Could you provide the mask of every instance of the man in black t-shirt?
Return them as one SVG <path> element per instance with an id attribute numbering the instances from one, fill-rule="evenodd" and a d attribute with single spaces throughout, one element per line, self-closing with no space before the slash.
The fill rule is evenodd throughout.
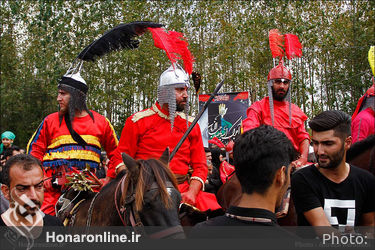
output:
<path id="1" fill-rule="evenodd" d="M 264 125 L 248 131 L 241 135 L 236 141 L 234 147 L 234 163 L 236 174 L 241 185 L 242 191 L 242 196 L 238 205 L 229 207 L 225 215 L 216 217 L 207 221 L 197 224 L 193 229 L 190 235 L 191 237 L 208 238 L 234 237 L 239 238 L 243 237 L 247 238 L 250 237 L 257 238 L 261 237 L 272 238 L 276 237 L 281 238 L 286 237 L 291 238 L 295 237 L 277 225 L 275 210 L 280 204 L 290 182 L 291 162 L 297 159 L 297 153 L 291 142 L 284 133 L 268 125 Z M 261 235 L 255 231 L 250 234 L 246 230 L 242 231 L 233 231 L 235 228 L 217 228 L 217 226 L 268 226 L 267 233 L 262 232 Z"/>
<path id="2" fill-rule="evenodd" d="M 6 163 L 3 169 L 3 182 L 1 189 L 6 199 L 9 201 L 10 205 L 9 209 L 2 214 L 0 220 L 0 226 L 6 226 L 11 227 L 24 237 L 38 238 L 42 231 L 44 226 L 62 226 L 62 224 L 58 218 L 43 213 L 39 210 L 44 200 L 43 177 L 43 172 L 41 164 L 38 159 L 30 155 L 22 154 L 17 154 L 19 155 L 12 156 Z"/>
<path id="3" fill-rule="evenodd" d="M 312 130 L 312 141 L 317 163 L 299 170 L 293 174 L 291 182 L 292 196 L 298 216 L 298 225 L 303 226 L 336 226 L 342 229 L 346 227 L 363 226 L 374 226 L 375 210 L 375 177 L 366 171 L 346 163 L 346 153 L 350 146 L 352 141 L 351 134 L 351 121 L 350 116 L 343 112 L 339 111 L 326 111 L 321 113 L 309 122 L 309 125 Z"/>

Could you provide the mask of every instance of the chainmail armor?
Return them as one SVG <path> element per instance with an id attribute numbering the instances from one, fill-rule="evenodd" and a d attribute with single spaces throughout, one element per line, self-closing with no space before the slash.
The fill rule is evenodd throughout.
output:
<path id="1" fill-rule="evenodd" d="M 187 85 L 184 83 L 180 83 L 176 84 L 159 86 L 158 87 L 157 91 L 158 101 L 161 106 L 164 104 L 168 104 L 169 118 L 171 122 L 171 132 L 173 129 L 175 116 L 176 114 L 176 106 L 177 106 L 176 102 L 175 93 L 175 89 L 178 88 L 184 87 Z M 188 122 L 189 102 L 189 98 L 187 98 L 187 102 L 184 108 L 184 112 L 186 116 L 187 125 L 188 127 Z M 188 97 L 189 95 L 189 89 L 188 91 Z"/>

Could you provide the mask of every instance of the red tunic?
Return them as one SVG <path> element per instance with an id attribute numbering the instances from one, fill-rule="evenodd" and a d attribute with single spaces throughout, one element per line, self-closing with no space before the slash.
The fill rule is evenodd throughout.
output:
<path id="1" fill-rule="evenodd" d="M 49 115 L 44 119 L 30 140 L 27 147 L 27 153 L 32 155 L 41 161 L 45 171 L 45 177 L 50 177 L 58 171 L 67 171 L 67 175 L 73 170 L 84 169 L 88 164 L 92 169 L 98 167 L 100 163 L 101 148 L 104 147 L 109 159 L 113 157 L 118 141 L 114 129 L 108 120 L 103 116 L 92 110 L 95 122 L 89 115 L 82 117 L 75 117 L 72 123 L 74 130 L 89 144 L 84 148 L 78 145 L 73 139 L 67 127 L 64 118 L 60 126 L 59 116 L 57 112 Z M 45 197 L 42 208 L 43 212 L 53 215 L 55 214 L 54 207 L 57 200 L 61 193 L 57 189 L 51 188 L 45 189 Z"/>
<path id="2" fill-rule="evenodd" d="M 300 144 L 306 139 L 310 139 L 309 135 L 306 131 L 304 125 L 304 121 L 308 118 L 301 110 L 301 109 L 294 104 L 291 105 L 292 112 L 292 123 L 290 128 L 289 123 L 289 103 L 286 101 L 280 101 L 274 100 L 274 127 L 279 130 L 285 133 L 286 135 L 291 141 L 296 150 L 301 152 L 300 148 Z M 270 125 L 272 126 L 272 120 L 270 110 L 269 101 L 269 97 L 266 97 L 261 100 L 254 103 L 247 109 L 247 118 L 243 122 L 243 126 L 244 132 L 254 128 L 258 127 L 263 124 Z"/>
<path id="3" fill-rule="evenodd" d="M 352 122 L 351 126 L 352 134 L 352 143 L 354 143 L 362 140 L 366 138 L 370 135 L 375 134 L 375 112 L 370 107 L 366 109 L 359 112 L 355 117 Z"/>
<path id="4" fill-rule="evenodd" d="M 177 112 L 174 121 L 173 131 L 171 131 L 171 124 L 168 116 L 168 112 L 162 109 L 157 102 L 152 107 L 134 114 L 126 120 L 122 133 L 119 144 L 114 156 L 109 165 L 108 176 L 115 178 L 115 167 L 122 163 L 121 153 L 125 152 L 135 159 L 140 159 L 159 158 L 167 147 L 172 151 L 180 140 L 187 129 L 186 117 L 183 113 Z M 177 174 L 186 175 L 190 165 L 193 170 L 192 177 L 199 177 L 204 184 L 208 171 L 206 163 L 206 158 L 203 146 L 199 125 L 197 123 L 172 160 L 169 165 L 173 173 Z M 212 209 L 216 209 L 220 207 L 217 203 L 209 201 L 212 197 L 208 198 L 204 196 L 207 193 L 200 192 L 197 197 L 197 207 L 202 210 Z M 189 186 L 187 182 L 179 185 L 180 192 L 186 192 Z"/>

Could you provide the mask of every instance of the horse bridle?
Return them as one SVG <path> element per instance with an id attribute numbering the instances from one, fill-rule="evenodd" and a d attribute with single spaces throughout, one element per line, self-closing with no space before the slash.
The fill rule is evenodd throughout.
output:
<path id="1" fill-rule="evenodd" d="M 117 185 L 115 191 L 114 200 L 116 209 L 119 216 L 124 226 L 127 226 L 126 221 L 126 213 L 128 210 L 129 216 L 129 220 L 132 227 L 137 234 L 146 235 L 143 224 L 141 220 L 138 212 L 135 207 L 135 190 L 129 195 L 125 197 L 124 203 L 119 206 L 117 197 L 119 188 L 124 191 L 124 186 L 125 180 L 127 176 L 127 172 L 121 179 Z M 181 225 L 175 225 L 177 226 L 170 227 L 164 230 L 148 235 L 148 237 L 153 238 L 163 238 L 173 234 L 184 233 L 184 231 Z M 153 182 L 151 186 L 147 191 L 158 189 L 158 186 L 156 182 Z M 173 184 L 169 180 L 166 183 L 166 188 L 174 188 Z"/>

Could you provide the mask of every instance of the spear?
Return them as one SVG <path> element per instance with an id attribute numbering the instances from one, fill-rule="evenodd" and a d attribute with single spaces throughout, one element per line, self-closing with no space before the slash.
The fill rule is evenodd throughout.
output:
<path id="1" fill-rule="evenodd" d="M 169 162 L 171 161 L 183 143 L 194 127 L 206 109 L 222 86 L 224 82 L 224 78 L 216 87 L 214 91 L 211 95 L 207 102 L 205 103 L 203 107 L 195 118 L 194 120 L 176 146 L 172 152 L 169 158 Z"/>

